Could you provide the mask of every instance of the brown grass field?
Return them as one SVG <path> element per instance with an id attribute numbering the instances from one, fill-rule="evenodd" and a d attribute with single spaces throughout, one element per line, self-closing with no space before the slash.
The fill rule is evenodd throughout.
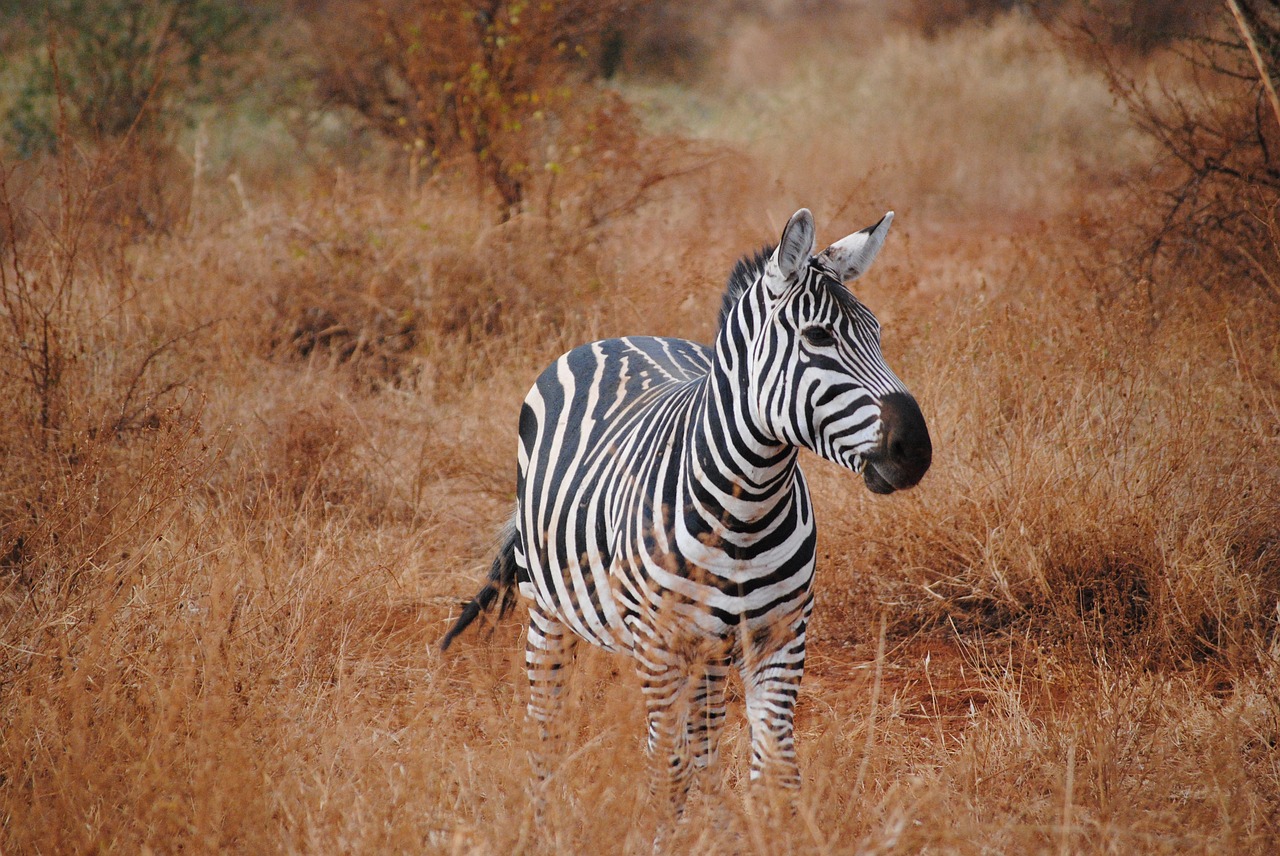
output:
<path id="1" fill-rule="evenodd" d="M 1126 263 L 1151 212 L 1140 191 L 1158 158 L 1096 73 L 1041 27 L 1016 14 L 927 36 L 885 13 L 823 22 L 745 16 L 727 29 L 697 80 L 681 85 L 638 76 L 616 86 L 646 124 L 638 155 L 660 182 L 584 227 L 589 188 L 565 181 L 503 223 L 464 176 L 410 182 L 395 156 L 311 149 L 281 133 L 247 142 L 215 125 L 157 180 L 182 213 L 163 230 L 130 230 L 118 149 L 5 166 L 0 462 L 0 853 L 649 853 L 661 812 L 648 793 L 641 695 L 627 663 L 589 650 L 580 656 L 568 710 L 570 738 L 538 826 L 529 796 L 520 607 L 510 620 L 470 631 L 444 656 L 436 643 L 483 577 L 514 491 L 516 413 L 540 368 L 577 342 L 634 332 L 710 340 L 726 273 L 739 256 L 773 240 L 796 207 L 809 206 L 827 243 L 895 209 L 898 218 L 875 270 L 854 289 L 883 321 L 885 355 L 919 400 L 934 436 L 934 467 L 916 490 L 878 498 L 845 472 L 805 453 L 821 526 L 817 605 L 797 725 L 805 786 L 791 815 L 747 787 L 748 740 L 736 687 L 726 732 L 727 803 L 694 797 L 669 849 L 679 853 L 1280 853 L 1280 291 L 1246 272 L 1211 276 L 1191 264 L 1153 285 Z M 1173 59 L 1133 58 L 1134 69 L 1179 86 Z"/>

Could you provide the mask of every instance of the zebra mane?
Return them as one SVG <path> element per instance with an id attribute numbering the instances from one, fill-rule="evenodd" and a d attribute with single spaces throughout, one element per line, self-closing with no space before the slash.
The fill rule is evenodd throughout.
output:
<path id="1" fill-rule="evenodd" d="M 717 330 L 722 329 L 730 313 L 747 289 L 760 279 L 763 273 L 764 267 L 776 249 L 776 245 L 766 245 L 754 253 L 744 256 L 737 261 L 730 275 L 719 312 Z M 839 278 L 832 268 L 824 262 L 821 255 L 810 258 L 809 265 L 822 271 L 828 280 L 839 283 Z M 847 308 L 858 302 L 846 287 L 827 287 L 840 303 Z"/>
<path id="2" fill-rule="evenodd" d="M 728 316 L 741 297 L 763 274 L 764 267 L 775 251 L 777 245 L 766 245 L 753 254 L 745 255 L 737 261 L 729 277 L 719 313 L 717 329 L 722 329 Z"/>

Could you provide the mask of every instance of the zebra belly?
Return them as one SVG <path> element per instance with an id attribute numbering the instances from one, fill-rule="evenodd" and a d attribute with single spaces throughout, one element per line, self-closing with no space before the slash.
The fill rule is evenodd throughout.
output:
<path id="1" fill-rule="evenodd" d="M 607 650 L 634 654 L 638 643 L 653 643 L 689 662 L 734 659 L 748 647 L 758 655 L 788 643 L 785 631 L 808 614 L 812 601 L 813 564 L 810 559 L 798 573 L 787 571 L 785 583 L 743 595 L 732 582 L 674 557 L 660 563 L 674 569 L 665 579 L 636 561 L 559 563 L 533 557 L 527 576 L 519 587 L 522 596 L 536 603 L 544 613 L 557 617 L 582 638 Z M 531 556 L 546 555 L 547 544 L 534 544 Z"/>
<path id="2" fill-rule="evenodd" d="M 717 563 L 699 564 L 695 555 L 662 550 L 650 540 L 640 539 L 627 562 L 615 567 L 615 575 L 627 605 L 628 620 L 669 649 L 696 651 L 704 641 L 736 658 L 746 640 L 757 655 L 766 648 L 765 639 L 775 632 L 783 633 L 808 612 L 811 603 L 816 539 L 811 531 L 790 550 L 753 563 Z"/>

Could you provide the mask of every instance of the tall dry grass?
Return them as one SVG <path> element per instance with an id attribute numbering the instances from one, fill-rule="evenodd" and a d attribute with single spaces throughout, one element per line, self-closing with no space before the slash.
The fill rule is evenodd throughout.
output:
<path id="1" fill-rule="evenodd" d="M 1093 181 L 1137 157 L 1088 129 L 1124 127 L 1102 89 L 1026 22 L 1012 18 L 934 38 L 890 30 L 840 57 L 810 27 L 794 26 L 776 51 L 826 65 L 823 74 L 783 73 L 778 96 L 753 102 L 752 136 L 732 77 L 693 94 L 709 110 L 695 129 L 724 155 L 586 230 L 572 200 L 497 224 L 485 202 L 445 180 L 412 189 L 380 172 L 321 170 L 279 183 L 203 173 L 192 228 L 144 236 L 99 217 L 100 180 L 70 157 L 34 175 L 31 165 L 5 165 L 3 383 L 7 402 L 0 508 L 0 849 L 4 852 L 649 852 L 658 811 L 645 794 L 642 703 L 626 662 L 584 652 L 567 712 L 570 740 L 539 828 L 528 797 L 518 620 L 460 641 L 446 659 L 434 647 L 457 603 L 480 579 L 513 493 L 515 412 L 531 377 L 564 348 L 593 337 L 641 331 L 709 339 L 724 275 L 738 255 L 771 238 L 794 207 L 813 204 L 826 238 L 866 224 L 890 203 L 905 212 L 877 270 L 857 291 L 885 321 L 885 354 L 920 399 L 935 439 L 935 467 L 916 491 L 873 498 L 838 470 L 806 455 L 821 526 L 818 608 L 798 725 L 806 787 L 792 816 L 746 786 L 746 722 L 732 706 L 724 745 L 730 796 L 723 806 L 695 797 L 674 852 L 1274 852 L 1280 795 L 1277 610 L 1280 588 L 1277 307 L 1259 290 L 1223 296 L 1192 289 L 1154 321 L 1139 286 L 1116 290 L 1099 267 L 1129 204 Z M 828 135 L 838 82 L 881 76 L 855 100 L 867 112 Z M 1015 117 L 1043 116 L 1042 137 L 991 133 L 1002 102 Z M 766 25 L 753 23 L 723 49 L 721 68 Z M 56 346 L 42 363 L 39 330 Z"/>

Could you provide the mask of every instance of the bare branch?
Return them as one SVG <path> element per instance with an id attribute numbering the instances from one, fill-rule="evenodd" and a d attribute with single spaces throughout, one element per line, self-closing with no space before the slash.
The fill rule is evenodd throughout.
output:
<path id="1" fill-rule="evenodd" d="M 1252 32 L 1245 19 L 1237 0 L 1227 0 L 1227 4 L 1245 41 L 1267 93 L 1278 125 L 1280 125 L 1280 99 L 1277 94 Z"/>

